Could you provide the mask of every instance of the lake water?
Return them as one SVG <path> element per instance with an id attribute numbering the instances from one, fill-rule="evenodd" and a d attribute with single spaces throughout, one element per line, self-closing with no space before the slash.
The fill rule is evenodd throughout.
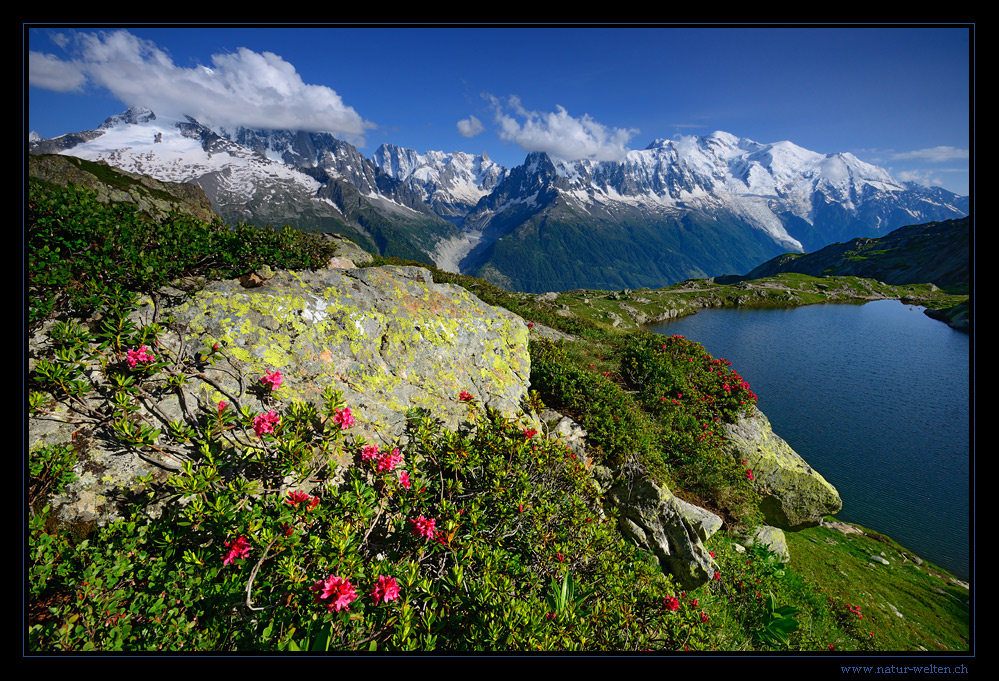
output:
<path id="1" fill-rule="evenodd" d="M 838 489 L 845 505 L 838 517 L 887 534 L 923 558 L 944 567 L 960 578 L 968 580 L 970 532 L 969 336 L 925 316 L 920 308 L 893 301 L 877 301 L 862 305 L 817 305 L 786 309 L 715 309 L 652 327 L 653 332 L 679 334 L 703 344 L 712 355 L 729 359 L 758 395 L 759 408 L 768 416 L 776 432 Z"/>

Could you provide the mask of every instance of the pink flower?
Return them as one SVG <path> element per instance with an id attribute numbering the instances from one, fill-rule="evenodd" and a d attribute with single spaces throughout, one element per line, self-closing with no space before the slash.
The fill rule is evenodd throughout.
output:
<path id="1" fill-rule="evenodd" d="M 470 401 L 474 398 L 473 397 L 468 391 L 461 391 L 459 395 L 459 400 L 464 401 Z"/>
<path id="2" fill-rule="evenodd" d="M 351 602 L 357 598 L 354 586 L 347 580 L 331 574 L 326 580 L 319 580 L 309 589 L 315 593 L 315 602 L 329 599 L 326 608 L 331 612 L 338 612 L 349 608 Z"/>
<path id="3" fill-rule="evenodd" d="M 274 427 L 280 423 L 280 416 L 272 410 L 265 414 L 261 414 L 256 417 L 254 421 L 254 429 L 258 437 L 262 438 L 263 434 L 268 433 L 274 433 Z"/>
<path id="4" fill-rule="evenodd" d="M 309 501 L 310 496 L 301 490 L 297 490 L 293 492 L 289 492 L 288 499 L 286 499 L 286 503 L 296 507 L 303 502 Z"/>
<path id="5" fill-rule="evenodd" d="M 703 623 L 707 623 L 708 621 L 708 615 L 704 612 L 702 610 L 701 615 L 701 622 Z"/>
<path id="6" fill-rule="evenodd" d="M 218 413 L 220 416 L 222 412 L 227 408 L 228 404 L 228 403 L 223 400 L 218 403 Z"/>
<path id="7" fill-rule="evenodd" d="M 236 558 L 245 559 L 248 555 L 250 549 L 250 545 L 245 537 L 241 535 L 231 543 L 227 541 L 225 545 L 229 550 L 223 562 L 224 566 L 233 563 Z"/>
<path id="8" fill-rule="evenodd" d="M 669 611 L 675 612 L 678 610 L 680 605 L 678 599 L 672 596 L 667 596 L 669 597 L 664 598 L 664 605 Z"/>
<path id="9" fill-rule="evenodd" d="M 720 581 L 721 575 L 720 577 L 720 572 L 716 571 L 715 572 L 713 578 L 714 581 Z"/>
<path id="10" fill-rule="evenodd" d="M 134 369 L 139 362 L 143 362 L 146 363 L 154 361 L 154 357 L 150 352 L 150 348 L 142 344 L 137 350 L 128 350 L 126 354 L 126 360 L 130 369 Z"/>
<path id="11" fill-rule="evenodd" d="M 293 534 L 294 530 L 293 526 L 286 524 L 282 524 L 281 529 L 283 536 L 290 536 Z"/>
<path id="12" fill-rule="evenodd" d="M 403 470 L 398 473 L 399 482 L 404 488 L 408 490 L 411 486 L 411 482 L 410 477 L 407 471 Z"/>
<path id="13" fill-rule="evenodd" d="M 537 430 L 535 429 L 524 429 L 523 433 L 526 439 L 531 439 L 537 434 Z"/>
<path id="14" fill-rule="evenodd" d="M 401 462 L 402 456 L 397 448 L 390 453 L 387 453 L 380 457 L 375 470 L 379 472 L 386 471 L 392 471 Z"/>
<path id="15" fill-rule="evenodd" d="M 534 327 L 534 323 L 529 321 L 528 326 L 529 329 Z"/>
<path id="16" fill-rule="evenodd" d="M 376 605 L 380 603 L 386 603 L 398 599 L 400 594 L 400 590 L 395 578 L 388 576 L 380 575 L 371 593 L 371 597 Z"/>
<path id="17" fill-rule="evenodd" d="M 711 558 L 715 558 L 716 556 L 715 552 L 709 552 L 709 554 Z"/>
<path id="18" fill-rule="evenodd" d="M 426 518 L 422 515 L 415 519 L 411 519 L 412 531 L 415 536 L 422 537 L 428 540 L 434 539 L 436 528 L 436 521 L 432 518 Z"/>
<path id="19" fill-rule="evenodd" d="M 373 445 L 367 445 L 362 448 L 362 456 L 361 454 L 362 461 L 369 461 L 377 457 L 379 451 L 377 446 Z"/>
<path id="20" fill-rule="evenodd" d="M 344 408 L 336 410 L 333 419 L 334 423 L 340 426 L 341 430 L 346 430 L 354 424 L 354 419 L 348 406 Z"/>
<path id="21" fill-rule="evenodd" d="M 265 371 L 265 375 L 260 379 L 260 383 L 269 386 L 272 391 L 278 389 L 283 382 L 283 378 L 280 371 L 268 372 L 270 371 Z"/>
<path id="22" fill-rule="evenodd" d="M 754 477 L 752 471 L 753 470 L 747 469 L 746 473 L 747 475 L 747 479 L 750 481 L 754 481 Z"/>

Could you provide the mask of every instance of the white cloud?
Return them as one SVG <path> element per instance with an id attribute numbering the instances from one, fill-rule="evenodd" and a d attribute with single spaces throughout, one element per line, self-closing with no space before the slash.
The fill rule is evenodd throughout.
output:
<path id="1" fill-rule="evenodd" d="M 937 186 L 941 186 L 945 183 L 938 177 L 934 177 L 930 171 L 920 170 L 913 170 L 909 171 L 901 171 L 896 174 L 897 178 L 905 182 L 914 182 L 927 187 Z"/>
<path id="2" fill-rule="evenodd" d="M 62 61 L 54 55 L 31 51 L 29 55 L 29 84 L 45 89 L 63 92 L 82 90 L 86 77 L 77 63 Z"/>
<path id="3" fill-rule="evenodd" d="M 622 161 L 628 151 L 626 144 L 638 129 L 608 128 L 584 113 L 580 118 L 572 117 L 563 106 L 557 106 L 556 112 L 539 112 L 526 110 L 517 96 L 508 97 L 506 108 L 512 110 L 512 114 L 505 111 L 501 101 L 490 95 L 484 95 L 492 102 L 500 139 L 517 143 L 525 152 L 542 151 L 565 160 L 589 159 L 599 161 Z"/>
<path id="4" fill-rule="evenodd" d="M 468 119 L 459 120 L 457 124 L 458 131 L 463 137 L 470 138 L 480 133 L 484 130 L 484 126 L 480 120 L 473 115 L 470 115 Z"/>
<path id="5" fill-rule="evenodd" d="M 80 89 L 85 80 L 94 86 L 106 89 L 128 106 L 144 106 L 164 115 L 189 115 L 210 126 L 327 131 L 363 146 L 365 132 L 377 126 L 365 120 L 328 86 L 305 84 L 293 65 L 272 52 L 257 53 L 242 47 L 234 53 L 212 55 L 212 69 L 201 65 L 186 69 L 175 65 L 169 55 L 154 43 L 121 30 L 111 33 L 76 33 L 71 41 L 64 38 L 60 42 L 73 50 L 72 61 L 62 61 L 51 55 L 30 53 L 29 82 L 40 87 L 65 90 Z M 75 82 L 71 78 L 74 68 L 79 75 Z"/>
<path id="6" fill-rule="evenodd" d="M 907 152 L 892 154 L 892 160 L 917 160 L 933 162 L 941 162 L 955 160 L 964 160 L 969 159 L 969 151 L 955 148 L 950 146 L 939 146 Z"/>

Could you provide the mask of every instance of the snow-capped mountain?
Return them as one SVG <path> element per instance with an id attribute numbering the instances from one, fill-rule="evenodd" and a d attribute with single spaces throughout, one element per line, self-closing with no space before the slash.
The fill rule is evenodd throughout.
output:
<path id="1" fill-rule="evenodd" d="M 505 193 L 524 197 L 546 185 L 556 190 L 568 202 L 583 211 L 612 210 L 617 205 L 640 206 L 652 212 L 661 209 L 698 210 L 709 214 L 720 210 L 739 217 L 791 250 L 802 250 L 806 245 L 794 233 L 803 234 L 792 218 L 806 222 L 821 234 L 828 234 L 830 225 L 815 224 L 827 205 L 833 205 L 868 229 L 883 233 L 903 224 L 964 216 L 958 197 L 938 188 L 928 189 L 896 180 L 884 169 L 864 162 L 849 153 L 821 155 L 785 141 L 765 145 L 720 131 L 703 137 L 687 137 L 676 140 L 657 139 L 644 150 L 630 151 L 622 163 L 547 159 L 554 171 L 554 177 L 543 177 L 550 172 L 540 154 L 531 154 L 526 161 L 529 187 Z"/>
<path id="2" fill-rule="evenodd" d="M 227 222 L 245 221 L 257 224 L 294 225 L 299 227 L 346 233 L 370 251 L 429 261 L 439 240 L 455 236 L 456 227 L 433 213 L 412 189 L 384 173 L 349 144 L 326 133 L 212 129 L 189 117 L 175 119 L 159 116 L 150 110 L 135 107 L 107 119 L 97 129 L 29 143 L 30 153 L 65 153 L 171 182 L 191 182 L 204 188 L 215 209 Z"/>
<path id="3" fill-rule="evenodd" d="M 463 218 L 508 175 L 509 171 L 493 161 L 485 154 L 473 155 L 462 152 L 446 153 L 438 151 L 430 151 L 422 155 L 413 150 L 390 144 L 381 144 L 373 156 L 374 164 L 389 175 L 401 181 L 418 193 L 422 201 L 439 215 L 451 218 Z"/>
<path id="4" fill-rule="evenodd" d="M 748 271 L 761 254 L 816 250 L 834 242 L 860 236 L 879 236 L 904 225 L 966 216 L 969 201 L 944 190 L 899 182 L 882 168 L 865 163 L 849 153 L 819 154 L 785 141 L 765 145 L 720 131 L 707 136 L 655 141 L 645 149 L 628 152 L 623 162 L 566 161 L 535 151 L 469 213 L 463 224 L 469 251 L 460 257 L 461 268 L 525 290 L 580 286 L 601 287 L 655 285 L 647 282 Z M 569 281 L 555 274 L 559 271 L 597 270 L 606 259 L 607 247 L 621 240 L 623 234 L 656 246 L 666 258 L 627 247 L 615 271 L 589 275 Z M 530 248 L 542 253 L 533 276 L 515 263 L 517 250 Z M 704 222 L 708 226 L 693 230 L 682 226 L 684 222 Z M 598 233 L 604 246 L 586 244 Z M 601 257 L 587 258 L 588 247 Z M 562 234 L 550 234 L 555 224 Z"/>
<path id="5" fill-rule="evenodd" d="M 383 143 L 369 161 L 352 146 L 326 133 L 209 128 L 189 117 L 171 120 L 139 107 L 106 119 L 97 129 L 29 142 L 31 153 L 66 153 L 170 181 L 200 184 L 224 219 L 344 232 L 370 251 L 433 262 L 446 269 L 468 271 L 520 291 L 590 287 L 615 288 L 664 285 L 693 276 L 742 273 L 785 251 L 811 251 L 859 236 L 880 236 L 903 225 L 962 217 L 968 213 L 969 198 L 896 180 L 885 169 L 865 163 L 848 153 L 820 154 L 786 141 L 763 144 L 723 132 L 652 142 L 647 148 L 628 152 L 622 163 L 556 159 L 540 151 L 529 154 L 523 165 L 507 170 L 484 155 L 417 151 Z"/>

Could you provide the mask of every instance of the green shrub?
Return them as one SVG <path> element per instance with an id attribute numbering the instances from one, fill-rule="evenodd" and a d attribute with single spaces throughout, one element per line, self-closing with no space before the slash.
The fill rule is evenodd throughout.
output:
<path id="1" fill-rule="evenodd" d="M 121 295 L 122 291 L 148 291 L 182 277 L 222 278 L 243 275 L 265 264 L 282 268 L 320 267 L 335 253 L 335 246 L 317 236 L 287 227 L 279 231 L 255 228 L 241 223 L 231 230 L 217 218 L 211 224 L 183 214 L 159 221 L 148 218 L 129 205 L 100 203 L 93 192 L 75 187 L 56 188 L 33 181 L 29 185 L 29 198 L 27 215 L 29 320 L 33 324 L 70 308 L 79 314 L 90 312 Z"/>

